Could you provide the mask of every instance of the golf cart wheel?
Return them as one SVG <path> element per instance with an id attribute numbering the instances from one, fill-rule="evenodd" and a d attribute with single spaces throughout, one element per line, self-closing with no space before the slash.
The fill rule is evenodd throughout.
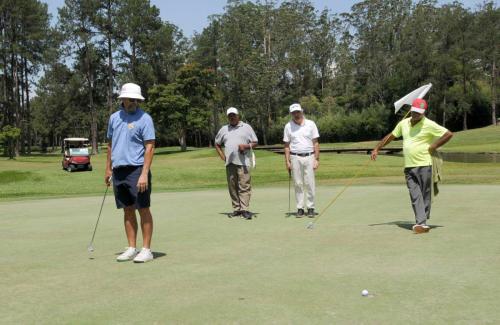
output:
<path id="1" fill-rule="evenodd" d="M 87 171 L 92 171 L 92 165 L 89 164 L 87 168 Z"/>
<path id="2" fill-rule="evenodd" d="M 74 170 L 72 166 L 68 166 L 67 169 L 67 171 L 71 173 L 71 172 L 75 171 Z"/>

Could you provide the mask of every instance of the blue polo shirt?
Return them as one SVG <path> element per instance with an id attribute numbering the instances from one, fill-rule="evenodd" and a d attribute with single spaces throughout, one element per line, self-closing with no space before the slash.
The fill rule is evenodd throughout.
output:
<path id="1" fill-rule="evenodd" d="M 150 115 L 138 108 L 134 114 L 128 114 L 125 110 L 121 109 L 110 116 L 107 134 L 107 138 L 112 141 L 112 148 L 111 159 L 113 168 L 121 166 L 140 166 L 144 164 L 145 141 L 155 140 L 155 133 L 153 121 Z"/>

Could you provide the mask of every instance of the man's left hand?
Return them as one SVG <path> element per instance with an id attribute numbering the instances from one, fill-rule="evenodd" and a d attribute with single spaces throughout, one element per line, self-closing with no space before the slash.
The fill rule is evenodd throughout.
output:
<path id="1" fill-rule="evenodd" d="M 248 145 L 246 144 L 240 144 L 238 147 L 239 151 L 242 153 L 243 153 L 248 149 Z"/>
<path id="2" fill-rule="evenodd" d="M 318 160 L 314 160 L 313 167 L 314 171 L 315 170 L 319 167 L 319 161 Z"/>
<path id="3" fill-rule="evenodd" d="M 435 144 L 434 146 L 433 144 L 429 146 L 428 151 L 431 155 L 435 153 L 437 148 L 436 149 Z"/>
<path id="4" fill-rule="evenodd" d="M 148 188 L 148 175 L 146 174 L 141 174 L 141 175 L 138 181 L 137 186 L 138 189 L 140 193 L 145 192 Z"/>

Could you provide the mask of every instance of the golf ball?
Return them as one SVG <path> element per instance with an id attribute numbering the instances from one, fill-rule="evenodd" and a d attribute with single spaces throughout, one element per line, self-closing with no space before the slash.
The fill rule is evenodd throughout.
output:
<path id="1" fill-rule="evenodd" d="M 364 289 L 364 291 L 363 289 L 361 293 L 363 297 L 364 295 L 365 297 L 368 296 L 369 293 L 368 290 Z"/>

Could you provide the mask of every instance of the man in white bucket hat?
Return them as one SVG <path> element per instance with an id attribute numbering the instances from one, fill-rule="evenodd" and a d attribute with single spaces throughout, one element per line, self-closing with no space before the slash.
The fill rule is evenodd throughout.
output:
<path id="1" fill-rule="evenodd" d="M 153 228 L 153 220 L 150 210 L 151 176 L 150 169 L 154 153 L 155 132 L 152 118 L 139 107 L 139 102 L 144 101 L 140 86 L 132 83 L 127 83 L 122 86 L 119 98 L 121 102 L 120 110 L 110 116 L 107 135 L 108 141 L 108 149 L 105 176 L 106 186 L 110 185 L 110 180 L 112 176 L 116 207 L 124 210 L 124 223 L 128 246 L 124 252 L 117 257 L 117 261 L 133 261 L 139 263 L 147 262 L 153 260 L 153 255 L 150 248 Z M 141 219 L 141 226 L 143 238 L 143 247 L 141 251 L 136 250 L 136 242 L 138 226 L 136 216 L 137 209 Z"/>
<path id="2" fill-rule="evenodd" d="M 289 110 L 292 117 L 291 121 L 287 123 L 284 129 L 284 135 L 283 139 L 284 143 L 286 168 L 292 175 L 295 187 L 295 193 L 297 208 L 297 217 L 300 218 L 305 214 L 304 209 L 307 208 L 307 216 L 311 218 L 315 217 L 315 171 L 319 166 L 319 133 L 315 122 L 304 117 L 303 110 L 300 104 L 296 103 L 290 106 Z"/>

